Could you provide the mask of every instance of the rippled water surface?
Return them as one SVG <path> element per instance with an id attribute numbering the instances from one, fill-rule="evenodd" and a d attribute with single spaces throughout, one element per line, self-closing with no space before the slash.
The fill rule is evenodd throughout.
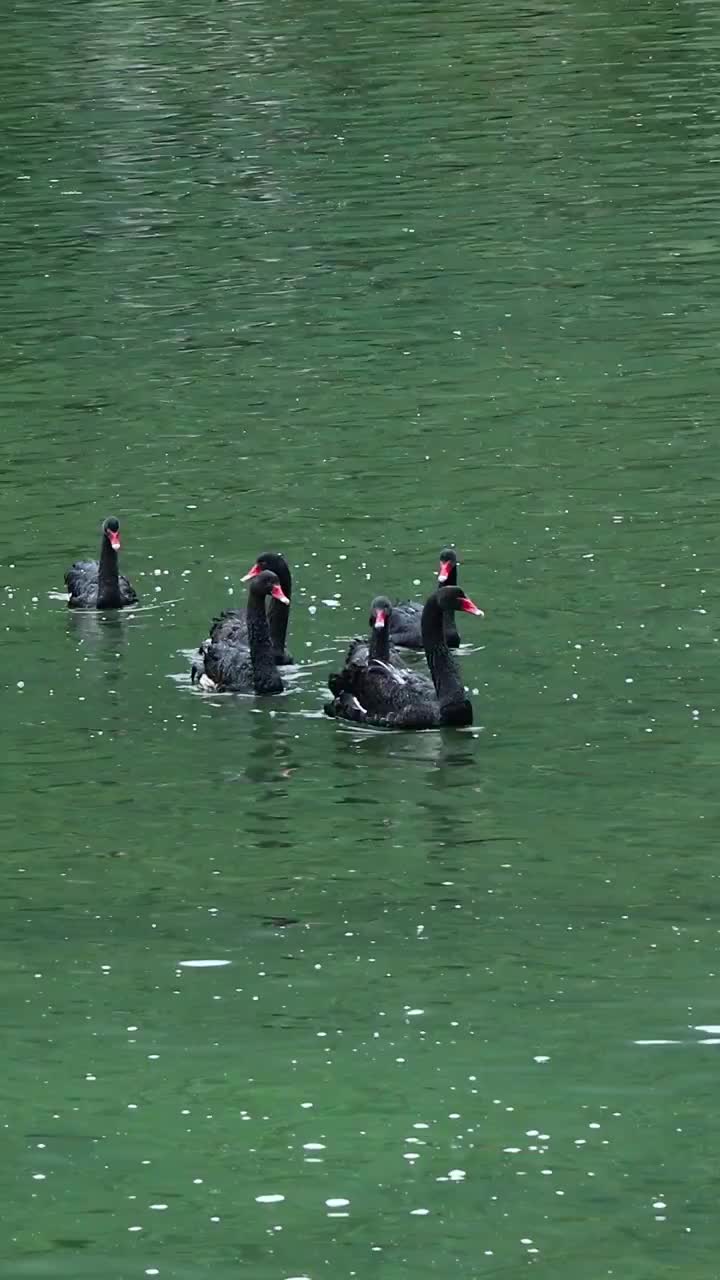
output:
<path id="1" fill-rule="evenodd" d="M 706 1280 L 717 1272 L 718 837 L 717 428 L 720 10 L 707 0 L 364 4 L 85 0 L 48 8 L 16 0 L 5 14 L 2 132 L 0 625 L 3 638 L 0 799 L 4 1056 L 1 1277 L 307 1280 L 515 1277 Z M 405 735 L 360 732 L 322 718 L 325 681 L 378 591 L 418 596 L 431 586 L 439 549 L 450 540 L 461 550 L 463 583 L 488 616 L 464 621 L 463 671 L 477 709 L 472 731 Z M 243 600 L 241 577 L 264 546 L 286 549 L 296 583 L 289 631 L 298 665 L 285 696 L 271 701 L 200 695 L 189 686 L 187 655 L 219 609 Z M 71 616 L 60 594 L 65 566 L 95 549 L 103 516 L 122 518 L 124 564 L 143 600 L 133 616 Z"/>

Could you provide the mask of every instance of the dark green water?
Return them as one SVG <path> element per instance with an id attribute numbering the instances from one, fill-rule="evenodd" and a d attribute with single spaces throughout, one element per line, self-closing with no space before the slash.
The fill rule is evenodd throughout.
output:
<path id="1" fill-rule="evenodd" d="M 1 1277 L 286 1280 L 517 1277 L 706 1280 L 718 1271 L 716 1107 L 720 1013 L 716 852 L 718 836 L 717 470 L 720 12 L 712 1 L 384 5 L 88 0 L 48 8 L 23 0 L 6 12 L 2 126 L 0 623 L 3 637 L 0 800 L 4 1059 Z M 476 729 L 452 735 L 359 735 L 321 718 L 324 682 L 377 590 L 418 594 L 448 539 L 462 550 L 464 585 L 487 612 L 462 663 L 476 702 Z M 271 704 L 194 695 L 184 659 L 261 548 L 286 548 L 296 576 L 290 639 L 302 666 L 290 692 Z M 148 607 L 118 619 L 70 616 L 57 593 L 70 560 L 95 550 L 102 517 L 122 517 L 125 566 Z"/>

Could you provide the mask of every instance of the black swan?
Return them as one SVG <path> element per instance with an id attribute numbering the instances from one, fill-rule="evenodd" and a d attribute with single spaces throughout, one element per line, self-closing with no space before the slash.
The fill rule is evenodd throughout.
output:
<path id="1" fill-rule="evenodd" d="M 275 573 L 265 570 L 251 577 L 248 592 L 245 633 L 250 646 L 221 639 L 209 639 L 201 648 L 199 658 L 193 663 L 192 682 L 198 681 L 204 688 L 230 692 L 253 692 L 259 695 L 282 693 L 284 686 L 275 662 L 265 603 L 270 596 L 287 608 L 289 602 Z"/>
<path id="2" fill-rule="evenodd" d="M 267 603 L 268 622 L 276 665 L 288 665 L 293 663 L 293 659 L 286 649 L 286 637 L 289 619 L 289 608 L 292 595 L 292 578 L 288 564 L 283 554 L 268 552 L 260 554 L 249 571 L 242 579 L 243 583 L 267 571 L 271 571 L 276 575 L 286 600 L 283 605 L 279 597 L 269 596 Z M 229 609 L 220 614 L 213 622 L 209 634 L 210 642 L 246 646 L 249 641 L 245 609 Z"/>
<path id="3" fill-rule="evenodd" d="M 397 652 L 390 644 L 390 635 L 393 606 L 386 596 L 377 596 L 372 600 L 368 624 L 370 628 L 369 637 L 358 637 L 352 640 L 348 648 L 343 671 L 329 677 L 329 685 L 331 692 L 342 691 L 351 679 L 356 679 L 360 671 L 367 673 L 369 664 L 376 662 L 402 667 L 404 674 L 410 674 L 427 685 L 430 696 L 433 696 L 433 688 L 428 678 L 407 672 Z"/>
<path id="4" fill-rule="evenodd" d="M 118 552 L 121 546 L 118 520 L 112 516 L 104 520 L 99 561 L 76 561 L 65 574 L 64 578 L 70 597 L 68 602 L 69 608 L 90 609 L 116 609 L 134 605 L 139 601 L 136 592 L 126 577 L 118 573 Z"/>
<path id="5" fill-rule="evenodd" d="M 438 587 L 428 599 L 423 609 L 421 622 L 423 642 L 433 684 L 413 672 L 395 667 L 382 660 L 372 660 L 365 666 L 346 666 L 342 673 L 330 677 L 329 686 L 334 697 L 324 708 L 326 715 L 376 727 L 420 730 L 448 725 L 464 726 L 472 724 L 472 706 L 465 693 L 458 669 L 444 637 L 444 618 L 458 609 L 483 617 L 482 612 L 459 587 Z"/>
<path id="6" fill-rule="evenodd" d="M 421 628 L 423 606 L 420 602 L 405 601 L 394 605 L 391 629 L 391 638 L 394 644 L 400 647 L 414 649 L 423 649 L 423 642 Z M 458 554 L 451 548 L 447 548 L 440 552 L 440 564 L 437 577 L 438 585 L 457 586 Z M 451 648 L 458 648 L 461 642 L 452 613 L 445 613 L 444 618 L 446 644 Z"/>

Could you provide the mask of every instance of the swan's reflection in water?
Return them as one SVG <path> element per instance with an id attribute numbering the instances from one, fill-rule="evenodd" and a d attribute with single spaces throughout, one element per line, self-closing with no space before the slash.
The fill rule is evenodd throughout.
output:
<path id="1" fill-rule="evenodd" d="M 449 730 L 416 734 L 373 733 L 337 733 L 335 745 L 333 830 L 353 830 L 361 842 L 368 839 L 383 849 L 388 882 L 405 884 L 402 900 L 413 901 L 422 921 L 425 910 L 455 909 L 458 898 L 475 900 L 478 884 L 487 875 L 488 855 L 494 864 L 505 855 L 505 845 L 497 846 L 495 841 L 513 839 L 502 832 L 486 778 L 487 736 L 480 730 L 461 732 Z"/>
<path id="2" fill-rule="evenodd" d="M 291 851 L 296 841 L 293 836 L 293 811 L 291 790 L 300 766 L 299 744 L 294 733 L 292 724 L 266 712 L 263 703 L 258 700 L 255 711 L 243 716 L 243 743 L 245 760 L 240 771 L 230 779 L 248 790 L 243 804 L 238 831 L 239 842 L 256 849 L 263 850 L 279 864 L 285 861 L 284 851 Z"/>
<path id="3" fill-rule="evenodd" d="M 448 780 L 454 785 L 461 785 L 466 769 L 478 775 L 481 748 L 479 733 L 449 729 L 426 731 L 414 733 L 388 730 L 351 730 L 340 722 L 335 724 L 336 752 L 339 767 L 353 769 L 360 765 L 374 763 L 394 770 L 399 766 L 404 770 L 408 765 L 427 766 L 428 779 L 433 778 L 436 786 Z M 452 777 L 446 779 L 448 770 Z"/>
<path id="4" fill-rule="evenodd" d="M 299 744 L 292 722 L 272 714 L 264 714 L 264 707 L 270 703 L 270 699 L 257 700 L 257 712 L 249 714 L 249 747 L 248 758 L 241 776 L 248 781 L 261 787 L 260 795 L 270 798 L 287 798 L 289 793 L 289 781 L 300 763 Z"/>
<path id="5" fill-rule="evenodd" d="M 447 730 L 423 733 L 354 731 L 325 720 L 283 713 L 279 699 L 247 699 L 228 700 L 220 707 L 208 708 L 212 723 L 212 742 L 218 765 L 217 782 L 228 786 L 212 788 L 212 805 L 229 817 L 233 852 L 261 868 L 274 893 L 294 895 L 302 884 L 366 875 L 367 858 L 377 874 L 377 849 L 388 849 L 388 874 L 427 879 L 428 858 L 455 855 L 460 846 L 479 843 L 488 833 L 483 793 L 483 733 Z M 381 882 L 376 880 L 371 893 L 376 893 Z"/>
<path id="6" fill-rule="evenodd" d="M 422 839 L 447 841 L 456 837 L 460 830 L 455 822 L 448 827 L 448 810 L 453 807 L 453 794 L 463 796 L 462 811 L 466 811 L 468 794 L 481 790 L 483 744 L 480 733 L 449 730 L 417 733 L 350 731 L 336 727 L 334 748 L 333 791 L 335 805 L 356 807 L 358 812 L 379 813 L 383 825 L 406 829 L 409 822 L 422 828 Z"/>
<path id="7" fill-rule="evenodd" d="M 125 634 L 126 624 L 131 615 L 119 610 L 94 610 L 68 609 L 66 617 L 69 632 L 82 640 L 94 640 L 99 643 L 103 637 L 110 637 Z"/>
<path id="8" fill-rule="evenodd" d="M 122 682 L 128 642 L 127 617 L 121 611 L 68 610 L 67 623 L 68 635 L 76 642 L 78 663 L 86 665 L 90 670 L 83 673 L 83 679 L 98 678 L 109 686 L 108 693 L 117 698 L 117 686 Z"/>

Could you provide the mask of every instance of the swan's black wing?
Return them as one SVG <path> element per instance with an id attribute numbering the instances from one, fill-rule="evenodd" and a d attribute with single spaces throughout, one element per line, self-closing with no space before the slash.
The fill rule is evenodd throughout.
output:
<path id="1" fill-rule="evenodd" d="M 253 671 L 249 649 L 243 647 L 216 643 L 209 640 L 201 649 L 204 673 L 221 691 L 252 692 L 254 688 L 253 679 Z"/>
<path id="2" fill-rule="evenodd" d="M 119 575 L 119 589 L 122 606 L 127 607 L 138 603 L 138 597 L 136 592 L 129 580 L 125 575 Z"/>
<path id="3" fill-rule="evenodd" d="M 421 603 L 404 601 L 394 604 L 390 620 L 390 635 L 393 643 L 401 647 L 415 649 L 422 649 L 421 620 L 423 607 Z"/>
<path id="4" fill-rule="evenodd" d="M 210 631 L 210 639 L 215 643 L 227 644 L 246 647 L 248 643 L 247 620 L 245 609 L 230 609 L 222 612 L 217 618 L 213 619 Z M 274 658 L 277 665 L 289 665 L 293 664 L 294 659 L 285 648 L 279 649 L 274 647 Z"/>
<path id="5" fill-rule="evenodd" d="M 367 673 L 370 662 L 368 638 L 364 637 L 356 637 L 350 642 L 346 655 L 344 666 L 340 672 L 331 673 L 328 679 L 328 687 L 335 698 L 345 691 L 352 691 L 360 686 Z M 388 664 L 381 663 L 378 669 L 378 673 L 386 666 L 406 670 L 400 656 L 395 648 L 391 646 Z"/>
<path id="6" fill-rule="evenodd" d="M 439 703 L 412 703 L 394 708 L 387 708 L 383 711 L 373 711 L 365 707 L 358 696 L 347 691 L 343 691 L 324 707 L 324 713 L 332 718 L 342 719 L 369 727 L 392 729 L 419 730 L 437 727 L 440 723 Z"/>
<path id="7" fill-rule="evenodd" d="M 213 620 L 209 633 L 211 641 L 217 644 L 227 644 L 247 646 L 248 642 L 246 609 L 230 609 L 224 611 Z"/>
<path id="8" fill-rule="evenodd" d="M 254 670 L 249 648 L 216 643 L 209 640 L 202 646 L 196 659 L 193 664 L 193 683 L 198 678 L 197 673 L 200 658 L 203 666 L 200 674 L 213 682 L 218 691 L 272 694 L 284 692 L 284 685 L 276 667 L 272 666 L 270 671 L 262 674 L 262 688 L 257 688 L 260 678 L 258 671 Z"/>
<path id="9" fill-rule="evenodd" d="M 396 656 L 388 662 L 377 659 L 368 660 L 367 642 L 358 639 L 351 644 L 343 671 L 330 676 L 328 683 L 334 700 L 323 708 L 326 715 L 382 727 L 415 728 L 432 727 L 439 722 L 439 706 L 433 685 L 428 677 L 402 666 Z"/>
<path id="10" fill-rule="evenodd" d="M 99 566 L 97 561 L 76 561 L 64 575 L 64 580 L 70 596 L 69 604 L 75 607 L 89 604 L 93 598 L 97 598 L 98 578 Z"/>
<path id="11" fill-rule="evenodd" d="M 369 645 L 367 637 L 357 637 L 350 642 L 345 660 L 344 669 L 366 669 L 369 661 Z M 392 644 L 390 648 L 388 661 L 390 665 L 406 670 L 404 660 Z"/>
<path id="12" fill-rule="evenodd" d="M 215 682 L 232 661 L 224 655 L 226 650 L 240 649 L 244 651 L 244 657 L 250 662 L 248 645 L 246 613 L 244 609 L 226 610 L 212 621 L 209 637 L 200 644 L 192 662 L 191 673 L 192 684 L 199 682 L 203 676 Z M 233 671 L 239 660 L 244 666 L 244 659 L 232 658 Z"/>
<path id="13" fill-rule="evenodd" d="M 71 608 L 98 608 L 99 566 L 98 561 L 78 561 L 73 564 L 65 575 L 65 581 L 70 597 L 68 603 Z M 119 575 L 118 582 L 120 608 L 135 605 L 139 600 L 132 585 L 124 575 Z"/>
<path id="14" fill-rule="evenodd" d="M 351 641 L 347 651 L 344 665 L 344 669 L 353 668 L 363 668 L 367 667 L 369 655 L 368 641 L 366 637 L 356 637 Z"/>
<path id="15" fill-rule="evenodd" d="M 401 602 L 393 606 L 390 624 L 390 634 L 392 642 L 399 647 L 417 650 L 423 649 L 421 624 L 423 605 L 416 602 Z M 449 615 L 444 618 L 444 628 L 445 642 L 450 649 L 460 647 L 461 640 L 455 622 Z"/>
<path id="16" fill-rule="evenodd" d="M 432 716 L 437 706 L 437 697 L 431 679 L 423 674 L 375 659 L 371 661 L 366 670 L 356 675 L 349 687 L 370 715 L 381 716 L 416 710 Z"/>

